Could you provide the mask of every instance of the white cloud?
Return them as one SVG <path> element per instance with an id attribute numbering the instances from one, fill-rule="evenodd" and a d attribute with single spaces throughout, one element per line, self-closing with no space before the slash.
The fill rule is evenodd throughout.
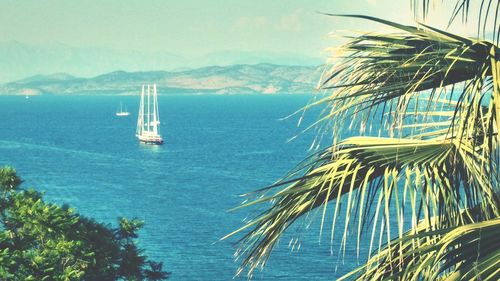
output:
<path id="1" fill-rule="evenodd" d="M 269 27 L 269 21 L 266 16 L 265 18 L 264 16 L 250 17 L 243 16 L 239 18 L 238 18 L 234 25 L 234 29 L 237 30 L 257 29 Z"/>
<path id="2" fill-rule="evenodd" d="M 279 20 L 277 27 L 278 30 L 286 31 L 290 31 L 297 32 L 302 30 L 302 26 L 301 17 L 302 11 L 300 10 L 295 10 L 290 14 L 282 16 Z"/>
<path id="3" fill-rule="evenodd" d="M 266 29 L 271 29 L 275 31 L 279 31 L 298 32 L 303 30 L 303 26 L 301 18 L 302 14 L 302 11 L 298 9 L 288 14 L 286 14 L 278 18 L 270 18 L 263 16 L 252 16 L 254 17 L 243 16 L 238 18 L 233 25 L 233 29 L 239 31 L 246 31 L 253 30 L 251 31 Z"/>

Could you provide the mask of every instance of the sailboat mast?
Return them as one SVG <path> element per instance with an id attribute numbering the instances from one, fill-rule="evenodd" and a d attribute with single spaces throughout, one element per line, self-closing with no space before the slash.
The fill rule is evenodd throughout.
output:
<path id="1" fill-rule="evenodd" d="M 148 83 L 147 96 L 147 130 L 149 133 L 150 129 L 150 86 Z"/>
<path id="2" fill-rule="evenodd" d="M 141 135 L 144 129 L 144 85 L 142 85 L 142 89 L 141 94 L 139 111 L 138 116 L 138 120 L 136 132 L 137 135 Z"/>
<path id="3" fill-rule="evenodd" d="M 157 132 L 159 135 L 159 128 L 160 122 L 159 115 L 158 104 L 158 100 L 157 95 L 158 95 L 156 91 L 156 87 L 155 89 L 155 100 L 156 116 Z"/>
<path id="4" fill-rule="evenodd" d="M 157 124 L 158 128 L 157 129 L 159 135 L 160 132 L 159 127 L 160 123 L 159 112 L 158 108 L 158 104 L 157 93 L 155 96 L 155 102 L 156 112 L 156 116 Z"/>
<path id="5" fill-rule="evenodd" d="M 158 132 L 157 115 L 157 99 L 156 84 L 154 84 L 153 87 L 153 123 L 154 125 L 153 130 L 156 135 Z"/>

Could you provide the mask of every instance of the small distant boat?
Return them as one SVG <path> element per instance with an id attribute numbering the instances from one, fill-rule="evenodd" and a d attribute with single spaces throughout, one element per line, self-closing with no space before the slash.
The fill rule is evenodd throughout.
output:
<path id="1" fill-rule="evenodd" d="M 142 87 L 139 111 L 137 124 L 136 135 L 140 142 L 148 144 L 152 144 L 159 145 L 163 144 L 163 140 L 160 134 L 159 129 L 160 120 L 159 119 L 158 104 L 157 97 L 156 84 L 154 84 L 152 94 L 150 85 L 147 86 L 147 94 L 145 93 L 145 89 L 144 84 Z M 145 104 L 145 98 L 147 99 Z"/>
<path id="2" fill-rule="evenodd" d="M 122 103 L 123 102 L 120 102 L 120 106 L 118 111 L 116 112 L 116 116 L 129 116 L 130 114 L 130 112 L 128 112 L 125 106 L 125 110 L 123 110 Z"/>

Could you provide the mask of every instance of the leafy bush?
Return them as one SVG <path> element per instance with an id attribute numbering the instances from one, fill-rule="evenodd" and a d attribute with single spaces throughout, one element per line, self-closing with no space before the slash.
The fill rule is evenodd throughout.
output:
<path id="1" fill-rule="evenodd" d="M 21 181 L 12 167 L 0 168 L 0 280 L 157 280 L 166 280 L 170 274 L 162 270 L 163 264 L 148 260 L 134 242 L 138 237 L 137 232 L 144 223 L 136 219 L 120 218 L 118 227 L 114 228 L 78 214 L 72 209 L 67 206 L 61 206 L 44 202 L 40 193 L 33 190 L 23 190 L 19 188 Z"/>

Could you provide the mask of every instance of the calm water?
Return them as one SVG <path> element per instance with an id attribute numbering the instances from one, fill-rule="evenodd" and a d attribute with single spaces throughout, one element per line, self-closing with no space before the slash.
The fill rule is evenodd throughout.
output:
<path id="1" fill-rule="evenodd" d="M 81 214 L 94 217 L 100 222 L 115 223 L 118 216 L 137 217 L 145 221 L 139 243 L 149 257 L 165 262 L 165 269 L 172 272 L 171 280 L 231 280 L 238 265 L 233 258 L 235 238 L 219 243 L 219 238 L 240 226 L 248 211 L 226 212 L 241 202 L 240 194 L 270 184 L 283 175 L 306 155 L 313 136 L 307 134 L 290 143 L 287 139 L 297 134 L 296 119 L 277 121 L 305 104 L 309 97 L 303 96 L 222 96 L 159 97 L 161 127 L 166 143 L 162 146 L 140 145 L 134 137 L 138 97 L 59 97 L 41 96 L 28 99 L 21 97 L 0 97 L 0 165 L 13 165 L 25 181 L 24 187 L 34 187 L 45 192 L 47 201 L 70 204 Z M 338 263 L 337 246 L 333 245 L 334 255 L 330 253 L 329 242 L 318 243 L 318 227 L 314 226 L 301 237 L 303 243 L 299 251 L 291 252 L 288 246 L 291 235 L 287 236 L 273 253 L 266 268 L 253 277 L 258 280 L 330 280 L 352 269 L 357 264 L 353 248 L 348 248 L 345 260 Z M 128 117 L 116 117 L 114 113 L 121 100 L 133 114 Z"/>

